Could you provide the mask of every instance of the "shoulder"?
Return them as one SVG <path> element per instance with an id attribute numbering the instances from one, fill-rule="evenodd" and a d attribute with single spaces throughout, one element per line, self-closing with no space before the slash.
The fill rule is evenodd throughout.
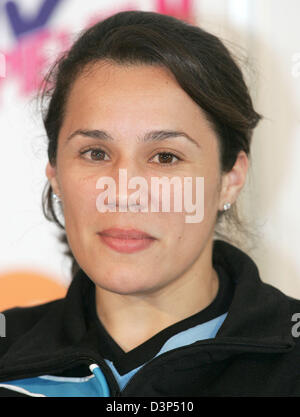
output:
<path id="1" fill-rule="evenodd" d="M 14 307 L 1 312 L 2 321 L 5 327 L 5 336 L 0 338 L 0 356 L 5 353 L 12 344 L 34 328 L 44 317 L 50 314 L 53 315 L 53 320 L 61 308 L 64 298 L 37 305 L 26 307 Z"/>
<path id="2" fill-rule="evenodd" d="M 295 298 L 291 296 L 284 294 L 283 295 L 286 299 L 288 303 L 290 310 L 291 314 L 298 313 L 299 313 L 300 316 L 300 299 Z"/>

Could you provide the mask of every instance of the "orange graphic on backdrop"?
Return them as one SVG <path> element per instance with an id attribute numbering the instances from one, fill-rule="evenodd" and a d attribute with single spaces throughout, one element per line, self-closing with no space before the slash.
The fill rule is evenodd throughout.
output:
<path id="1" fill-rule="evenodd" d="M 46 275 L 35 272 L 27 271 L 11 271 L 11 272 L 0 274 L 0 312 L 12 307 L 21 306 L 29 306 L 43 303 L 64 297 L 67 291 L 66 287 L 58 283 Z"/>

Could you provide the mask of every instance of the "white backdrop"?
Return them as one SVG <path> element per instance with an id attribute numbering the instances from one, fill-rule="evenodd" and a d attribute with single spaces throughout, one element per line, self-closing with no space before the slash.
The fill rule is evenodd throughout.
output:
<path id="1" fill-rule="evenodd" d="M 85 27 L 97 17 L 105 17 L 115 12 L 129 8 L 160 11 L 178 14 L 190 11 L 196 16 L 196 24 L 244 47 L 257 72 L 249 78 L 256 109 L 266 117 L 258 126 L 253 139 L 252 162 L 245 194 L 245 207 L 249 217 L 257 226 L 260 237 L 257 246 L 251 255 L 258 264 L 263 280 L 274 285 L 290 295 L 300 299 L 300 262 L 298 237 L 300 230 L 300 194 L 299 190 L 300 168 L 300 116 L 299 112 L 300 96 L 300 2 L 296 0 L 190 0 L 174 0 L 120 1 L 92 0 L 85 2 L 78 0 L 60 0 L 45 24 L 23 33 L 22 25 L 15 22 L 6 7 L 7 1 L 0 1 L 0 115 L 1 137 L 0 166 L 1 207 L 0 228 L 0 275 L 15 270 L 34 270 L 51 277 L 55 281 L 68 285 L 70 279 L 69 262 L 62 253 L 62 248 L 57 241 L 57 229 L 43 218 L 41 207 L 41 193 L 46 180 L 45 172 L 46 158 L 46 140 L 34 97 L 36 93 L 36 78 L 30 79 L 30 72 L 42 61 L 44 71 L 60 49 L 65 47 L 77 32 Z M 32 21 L 46 1 L 36 0 L 20 0 L 14 2 L 25 22 Z"/>
<path id="2" fill-rule="evenodd" d="M 259 125 L 254 134 L 252 149 L 252 164 L 249 174 L 249 181 L 246 188 L 247 212 L 260 235 L 260 239 L 252 255 L 258 264 L 263 280 L 272 284 L 289 295 L 300 298 L 300 267 L 299 244 L 300 220 L 300 46 L 300 3 L 296 0 L 285 2 L 281 0 L 223 0 L 202 0 L 199 17 L 201 25 L 244 47 L 256 72 L 251 79 L 252 94 L 257 109 L 265 118 Z"/>

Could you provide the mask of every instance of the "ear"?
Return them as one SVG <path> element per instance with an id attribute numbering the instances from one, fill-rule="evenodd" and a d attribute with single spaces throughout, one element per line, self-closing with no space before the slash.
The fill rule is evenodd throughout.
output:
<path id="1" fill-rule="evenodd" d="M 51 165 L 49 161 L 46 166 L 46 175 L 49 181 L 53 191 L 56 195 L 60 197 L 60 192 L 59 185 L 57 179 L 57 171 L 56 167 Z"/>
<path id="2" fill-rule="evenodd" d="M 220 195 L 219 200 L 219 210 L 223 211 L 224 204 L 228 202 L 232 204 L 235 202 L 239 194 L 245 183 L 249 164 L 248 157 L 244 151 L 240 151 L 237 157 L 234 165 L 230 171 L 226 173 L 222 176 L 222 183 Z"/>

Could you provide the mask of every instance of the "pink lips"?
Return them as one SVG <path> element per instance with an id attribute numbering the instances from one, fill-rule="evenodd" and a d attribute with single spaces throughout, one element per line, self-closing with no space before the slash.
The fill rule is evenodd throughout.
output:
<path id="1" fill-rule="evenodd" d="M 111 248 L 119 252 L 124 253 L 131 253 L 145 249 L 152 245 L 156 239 L 142 231 L 134 229 L 128 229 L 110 228 L 112 229 L 107 229 L 98 234 L 103 242 Z"/>

